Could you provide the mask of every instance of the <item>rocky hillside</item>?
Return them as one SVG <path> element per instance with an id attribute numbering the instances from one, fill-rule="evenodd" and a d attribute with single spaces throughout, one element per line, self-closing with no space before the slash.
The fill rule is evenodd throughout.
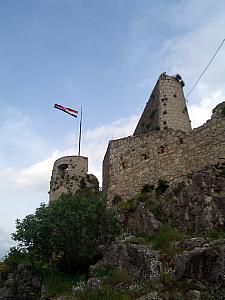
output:
<path id="1" fill-rule="evenodd" d="M 190 175 L 185 181 L 175 186 L 170 186 L 161 179 L 156 187 L 148 185 L 143 186 L 142 194 L 126 202 L 118 196 L 113 198 L 114 208 L 121 225 L 122 231 L 115 241 L 106 248 L 101 259 L 89 268 L 88 275 L 85 279 L 72 282 L 70 289 L 71 293 L 57 298 L 48 291 L 47 287 L 41 286 L 37 276 L 35 280 L 28 276 L 29 280 L 23 274 L 22 294 L 13 297 L 12 291 L 15 284 L 12 275 L 8 275 L 4 285 L 0 290 L 0 299 L 30 299 L 87 300 L 104 299 L 109 300 L 120 299 L 124 300 L 137 299 L 141 300 L 180 299 L 194 300 L 201 299 L 225 299 L 225 164 L 219 164 Z M 33 289 L 38 289 L 37 298 L 32 298 Z M 25 271 L 18 271 L 15 276 L 19 276 Z"/>
<path id="2" fill-rule="evenodd" d="M 141 300 L 160 299 L 225 299 L 225 233 L 224 229 L 225 219 L 225 165 L 212 166 L 189 176 L 186 181 L 174 186 L 168 186 L 166 182 L 161 180 L 157 187 L 149 186 L 144 186 L 141 194 L 136 198 L 125 202 L 119 197 L 114 197 L 114 208 L 117 212 L 124 234 L 112 245 L 108 248 L 102 260 L 90 268 L 89 278 L 86 284 L 74 288 L 74 293 L 78 299 L 98 299 L 96 295 L 101 299 L 137 299 Z"/>

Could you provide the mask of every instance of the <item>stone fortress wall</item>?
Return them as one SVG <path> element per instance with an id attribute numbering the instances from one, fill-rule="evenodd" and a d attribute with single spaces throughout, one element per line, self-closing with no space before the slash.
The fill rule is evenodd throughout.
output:
<path id="1" fill-rule="evenodd" d="M 110 205 L 114 195 L 119 195 L 124 199 L 128 199 L 139 193 L 146 184 L 157 186 L 159 179 L 165 180 L 170 183 L 177 183 L 186 179 L 188 175 L 193 172 L 198 171 L 209 165 L 215 165 L 225 161 L 225 118 L 222 113 L 222 109 L 225 105 L 225 102 L 217 106 L 213 111 L 212 118 L 203 125 L 198 128 L 191 131 L 187 121 L 188 114 L 183 113 L 185 127 L 179 125 L 182 120 L 173 123 L 174 128 L 162 129 L 144 133 L 137 134 L 139 129 L 140 121 L 135 131 L 135 135 L 125 138 L 110 141 L 103 162 L 103 189 Z M 173 103 L 171 108 L 167 104 L 167 109 L 171 111 L 170 117 L 172 121 L 176 116 L 176 111 L 179 105 L 175 105 L 174 112 L 172 115 Z M 160 114 L 159 112 L 158 120 L 161 125 Z M 180 109 L 183 104 L 183 99 L 180 99 L 181 104 Z M 180 126 L 184 130 L 177 130 Z"/>
<path id="2" fill-rule="evenodd" d="M 55 161 L 53 168 L 52 173 L 50 184 L 49 200 L 52 201 L 57 200 L 62 193 L 75 193 L 79 188 L 83 186 L 92 187 L 98 187 L 98 180 L 94 175 L 88 174 L 88 158 L 81 156 L 65 156 L 67 157 L 62 157 Z"/>

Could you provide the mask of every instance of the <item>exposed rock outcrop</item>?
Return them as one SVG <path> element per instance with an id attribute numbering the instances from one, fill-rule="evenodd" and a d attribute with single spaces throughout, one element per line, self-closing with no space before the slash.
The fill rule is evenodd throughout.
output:
<path id="1" fill-rule="evenodd" d="M 131 244 L 131 243 L 124 241 L 119 241 L 111 246 L 107 251 L 104 256 L 104 258 L 91 268 L 92 270 L 99 267 L 104 265 L 109 266 L 107 265 L 115 266 L 127 271 L 132 276 L 134 280 L 139 281 L 148 278 L 148 279 L 153 278 L 159 278 L 162 266 L 160 261 L 158 252 L 146 246 L 142 245 Z"/>
<path id="2" fill-rule="evenodd" d="M 225 229 L 225 164 L 220 164 L 222 165 L 213 166 L 193 174 L 182 184 L 168 188 L 166 192 L 160 197 L 160 201 L 167 218 L 168 222 L 177 228 L 182 232 L 200 234 L 213 229 Z"/>

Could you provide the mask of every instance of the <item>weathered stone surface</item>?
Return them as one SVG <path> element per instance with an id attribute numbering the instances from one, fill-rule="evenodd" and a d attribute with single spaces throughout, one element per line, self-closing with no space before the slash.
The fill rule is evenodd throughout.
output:
<path id="1" fill-rule="evenodd" d="M 141 245 L 131 244 L 127 242 L 117 242 L 110 247 L 105 254 L 102 260 L 100 260 L 97 264 L 92 267 L 92 269 L 104 265 L 110 265 L 118 267 L 127 271 L 135 280 L 139 280 L 147 278 L 155 278 L 159 277 L 161 269 L 161 264 L 158 253 L 152 249 L 146 246 Z"/>
<path id="2" fill-rule="evenodd" d="M 3 287 L 4 288 L 0 288 L 0 300 L 17 300 L 16 296 L 14 294 L 12 289 L 11 288 Z"/>
<path id="3" fill-rule="evenodd" d="M 87 288 L 92 289 L 100 289 L 102 285 L 101 284 L 101 280 L 97 278 L 93 277 L 92 277 L 90 278 L 89 278 L 86 284 Z"/>
<path id="4" fill-rule="evenodd" d="M 32 268 L 30 266 L 20 265 L 19 265 L 17 271 L 16 269 L 14 273 L 9 273 L 2 289 L 0 289 L 0 300 L 31 300 L 40 295 L 41 289 L 41 281 L 39 276 L 33 272 Z"/>
<path id="5" fill-rule="evenodd" d="M 175 189 L 179 189 L 173 186 L 167 190 L 161 197 L 161 204 L 169 222 L 180 230 L 180 231 L 185 233 L 192 232 L 199 234 L 215 228 L 221 229 L 225 228 L 225 178 L 222 172 L 225 170 L 225 166 L 221 165 L 217 165 L 203 170 L 193 174 L 186 182 L 184 187 L 178 193 Z"/>
<path id="6" fill-rule="evenodd" d="M 161 300 L 161 298 L 159 297 L 157 292 L 154 292 L 150 293 L 139 298 L 136 300 Z"/>
<path id="7" fill-rule="evenodd" d="M 201 298 L 201 292 L 196 290 L 189 290 L 187 294 L 187 299 L 190 300 L 200 300 Z"/>
<path id="8" fill-rule="evenodd" d="M 107 197 L 109 205 L 112 205 L 112 200 L 115 195 L 121 196 L 124 200 L 132 198 L 141 192 L 143 186 L 147 184 L 157 186 L 159 179 L 163 179 L 170 184 L 178 183 L 184 181 L 191 174 L 212 165 L 225 162 L 225 118 L 221 112 L 221 107 L 220 105 L 215 108 L 211 119 L 204 124 L 188 134 L 179 130 L 169 129 L 161 131 L 154 131 L 140 135 L 128 137 L 116 140 L 110 141 L 103 162 L 103 190 Z M 220 197 L 225 196 L 218 193 L 217 198 L 218 205 L 224 205 L 224 201 Z M 205 188 L 207 190 L 207 181 Z M 209 197 L 208 201 L 211 201 Z"/>
<path id="9" fill-rule="evenodd" d="M 62 193 L 75 193 L 78 189 L 87 187 L 92 189 L 95 191 L 99 189 L 99 185 L 98 180 L 95 176 L 91 174 L 87 174 L 88 170 L 88 161 L 87 157 L 79 156 L 65 156 L 67 157 L 62 157 L 55 161 L 53 168 L 50 184 L 49 200 L 52 201 L 57 200 Z"/>
<path id="10" fill-rule="evenodd" d="M 190 278 L 198 280 L 210 280 L 211 274 L 215 268 L 219 257 L 218 252 L 211 247 L 206 247 L 198 248 L 198 247 L 189 251 L 185 251 L 178 255 L 173 258 L 173 262 L 176 276 L 178 280 L 186 278 Z"/>
<path id="11" fill-rule="evenodd" d="M 185 132 L 191 132 L 191 126 L 188 114 L 186 107 L 186 103 L 183 92 L 181 81 L 174 76 L 170 76 L 165 73 L 162 73 L 159 78 L 155 86 L 143 112 L 133 135 L 138 135 L 146 133 L 150 131 L 168 129 L 166 128 L 180 129 Z"/>
<path id="12" fill-rule="evenodd" d="M 123 210 L 118 210 L 117 212 L 123 231 L 124 231 L 132 235 L 143 234 L 150 235 L 154 234 L 158 230 L 160 223 L 155 217 L 154 214 L 147 209 L 145 208 L 143 203 L 139 202 L 136 207 L 133 213 L 129 213 L 127 214 L 122 211 Z"/>

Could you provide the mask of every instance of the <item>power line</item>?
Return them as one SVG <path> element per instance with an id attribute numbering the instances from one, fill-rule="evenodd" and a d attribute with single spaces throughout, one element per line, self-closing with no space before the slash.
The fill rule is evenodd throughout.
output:
<path id="1" fill-rule="evenodd" d="M 225 39 L 224 39 L 218 48 L 209 62 L 203 71 L 194 85 L 187 95 L 186 97 L 188 97 L 196 86 L 206 71 L 213 60 L 219 51 L 225 41 Z"/>

